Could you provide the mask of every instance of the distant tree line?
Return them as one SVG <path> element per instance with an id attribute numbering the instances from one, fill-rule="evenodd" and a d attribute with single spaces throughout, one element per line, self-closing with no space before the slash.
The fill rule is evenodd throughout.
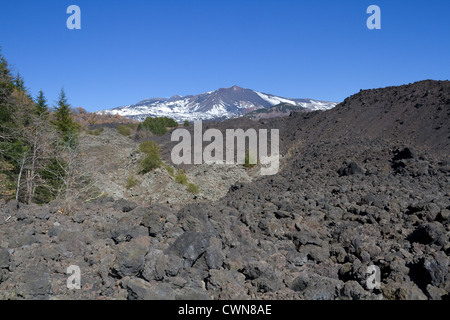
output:
<path id="1" fill-rule="evenodd" d="M 151 117 L 147 117 L 143 122 L 139 124 L 138 129 L 138 131 L 144 130 L 148 130 L 152 132 L 153 134 L 158 135 L 163 135 L 167 132 L 167 128 L 173 128 L 178 127 L 178 123 L 173 119 L 168 117 L 157 117 L 153 118 Z"/>
<path id="2" fill-rule="evenodd" d="M 78 107 L 72 110 L 72 115 L 75 121 L 80 125 L 82 129 L 87 131 L 90 130 L 95 130 L 99 128 L 103 125 L 112 124 L 134 124 L 138 121 L 131 120 L 117 114 L 108 114 L 104 112 L 97 113 L 93 112 L 89 112 L 82 107 Z"/>

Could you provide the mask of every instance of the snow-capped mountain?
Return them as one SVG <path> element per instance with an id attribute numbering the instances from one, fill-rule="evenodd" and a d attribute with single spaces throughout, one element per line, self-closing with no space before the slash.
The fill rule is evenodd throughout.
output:
<path id="1" fill-rule="evenodd" d="M 175 95 L 169 99 L 165 98 L 158 98 L 146 99 L 132 105 L 101 111 L 107 114 L 117 114 L 132 119 L 143 121 L 147 117 L 158 117 L 165 116 L 170 117 L 179 122 L 186 120 L 190 121 L 199 120 L 221 120 L 238 117 L 246 114 L 252 111 L 263 108 L 268 108 L 281 103 L 287 103 L 304 108 L 311 111 L 320 110 L 326 110 L 334 107 L 338 104 L 334 102 L 321 101 L 309 99 L 290 99 L 263 93 L 249 89 L 234 86 L 229 88 L 222 88 L 218 90 L 196 95 L 182 96 Z"/>

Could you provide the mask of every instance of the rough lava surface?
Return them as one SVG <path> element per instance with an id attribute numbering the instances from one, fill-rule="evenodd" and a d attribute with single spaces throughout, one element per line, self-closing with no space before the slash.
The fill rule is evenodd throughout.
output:
<path id="1" fill-rule="evenodd" d="M 449 256 L 450 172 L 450 83 L 446 81 L 423 81 L 404 86 L 362 91 L 350 97 L 329 112 L 293 113 L 289 117 L 256 121 L 241 119 L 209 124 L 223 129 L 230 126 L 280 129 L 282 161 L 280 172 L 275 176 L 253 177 L 250 181 L 233 183 L 226 194 L 217 199 L 173 203 L 157 202 L 149 203 L 106 197 L 87 203 L 78 203 L 72 215 L 61 214 L 58 202 L 43 206 L 21 204 L 16 202 L 0 203 L 0 299 L 421 299 L 448 299 L 450 290 Z M 67 289 L 67 267 L 77 264 L 81 271 L 81 290 Z M 367 284 L 371 264 L 380 269 L 380 286 L 373 288 Z M 170 143 L 163 144 L 169 151 Z"/>

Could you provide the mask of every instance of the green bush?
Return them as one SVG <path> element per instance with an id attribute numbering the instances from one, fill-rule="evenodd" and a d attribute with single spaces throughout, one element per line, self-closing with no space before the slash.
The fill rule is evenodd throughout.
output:
<path id="1" fill-rule="evenodd" d="M 128 127 L 124 125 L 120 125 L 117 127 L 117 131 L 121 134 L 125 136 L 130 136 L 131 134 L 131 129 Z"/>
<path id="2" fill-rule="evenodd" d="M 175 169 L 173 167 L 164 165 L 165 169 L 166 169 L 170 176 L 174 177 L 175 175 L 175 171 L 174 171 Z"/>
<path id="3" fill-rule="evenodd" d="M 189 127 L 190 125 L 189 121 L 187 120 L 185 120 L 183 125 L 185 126 L 183 127 Z"/>
<path id="4" fill-rule="evenodd" d="M 151 155 L 147 155 L 141 162 L 140 165 L 141 173 L 145 174 L 161 166 L 161 161 L 158 155 L 154 154 L 149 154 Z"/>
<path id="5" fill-rule="evenodd" d="M 146 142 L 142 142 L 140 145 L 139 151 L 144 153 L 148 155 L 151 154 L 157 154 L 159 157 L 160 153 L 160 149 L 158 144 L 154 141 L 144 141 Z"/>
<path id="6" fill-rule="evenodd" d="M 188 182 L 187 176 L 186 175 L 183 169 L 179 169 L 175 177 L 175 181 L 180 184 L 187 186 L 186 190 L 191 193 L 196 194 L 200 193 L 198 192 L 200 191 L 198 186 L 193 183 Z M 171 175 L 173 176 L 173 172 L 174 168 L 170 167 L 169 168 L 171 168 L 168 170 Z M 168 169 L 168 167 L 165 168 Z"/>
<path id="7" fill-rule="evenodd" d="M 146 156 L 141 162 L 140 165 L 141 172 L 144 174 L 149 172 L 161 166 L 162 162 L 160 158 L 160 149 L 158 145 L 155 141 L 148 141 L 141 143 L 139 150 L 147 155 Z"/>
<path id="8" fill-rule="evenodd" d="M 194 194 L 198 194 L 199 192 L 199 187 L 196 185 L 192 183 L 188 183 L 186 191 L 190 192 Z"/>
<path id="9" fill-rule="evenodd" d="M 183 169 L 179 169 L 177 172 L 177 176 L 176 174 L 175 179 L 176 182 L 187 186 L 188 182 L 187 178 Z"/>

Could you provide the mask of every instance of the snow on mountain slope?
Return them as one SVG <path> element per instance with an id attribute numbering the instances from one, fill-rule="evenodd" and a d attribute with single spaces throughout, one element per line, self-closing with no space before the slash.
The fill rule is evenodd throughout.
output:
<path id="1" fill-rule="evenodd" d="M 268 108 L 281 103 L 287 103 L 305 108 L 312 111 L 319 110 L 327 110 L 333 108 L 338 103 L 306 99 L 289 99 L 243 88 L 236 86 L 228 88 L 224 88 L 197 95 L 183 96 L 175 95 L 169 99 L 165 98 L 155 98 L 143 100 L 135 104 L 107 110 L 99 111 L 108 114 L 118 114 L 125 117 L 142 121 L 147 117 L 158 117 L 165 116 L 170 117 L 179 122 L 186 120 L 190 121 L 199 120 L 221 120 L 238 117 L 258 109 Z"/>
<path id="2" fill-rule="evenodd" d="M 276 105 L 282 103 L 287 103 L 295 105 L 297 104 L 292 100 L 290 100 L 283 98 L 277 97 L 269 95 L 255 91 L 260 97 L 273 105 Z"/>

